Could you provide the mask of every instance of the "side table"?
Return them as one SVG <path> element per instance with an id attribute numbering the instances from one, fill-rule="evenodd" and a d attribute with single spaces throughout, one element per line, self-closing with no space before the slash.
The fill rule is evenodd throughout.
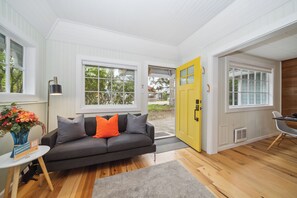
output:
<path id="1" fill-rule="evenodd" d="M 41 145 L 38 145 L 38 150 L 18 160 L 14 160 L 13 158 L 10 158 L 11 152 L 5 154 L 1 156 L 0 157 L 0 169 L 7 168 L 9 168 L 5 189 L 4 198 L 8 198 L 11 181 L 13 178 L 13 183 L 11 197 L 16 198 L 17 196 L 18 185 L 19 181 L 20 167 L 21 165 L 32 161 L 36 159 L 38 159 L 38 161 L 40 165 L 45 177 L 51 191 L 53 191 L 53 187 L 44 162 L 42 156 L 46 154 L 50 149 L 50 147 Z"/>

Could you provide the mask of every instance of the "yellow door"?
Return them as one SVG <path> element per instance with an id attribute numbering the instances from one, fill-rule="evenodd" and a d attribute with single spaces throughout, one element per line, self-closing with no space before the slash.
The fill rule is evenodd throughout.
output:
<path id="1" fill-rule="evenodd" d="M 201 150 L 201 120 L 202 112 L 201 114 L 202 88 L 202 69 L 200 63 L 200 57 L 199 57 L 177 68 L 176 73 L 176 136 L 183 141 L 196 150 L 200 152 Z"/>

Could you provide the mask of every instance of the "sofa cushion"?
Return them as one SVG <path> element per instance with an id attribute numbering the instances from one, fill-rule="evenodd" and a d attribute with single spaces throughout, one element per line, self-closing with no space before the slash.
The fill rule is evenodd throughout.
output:
<path id="1" fill-rule="evenodd" d="M 61 117 L 62 116 L 57 116 L 58 124 L 58 133 L 56 143 L 59 144 L 60 144 L 78 139 L 85 137 L 86 135 L 84 124 L 84 115 L 82 114 L 73 119 L 69 119 Z"/>
<path id="2" fill-rule="evenodd" d="M 89 156 L 106 153 L 107 151 L 107 146 L 106 139 L 98 139 L 87 136 L 81 139 L 69 142 L 67 142 L 63 144 L 59 144 L 57 145 L 46 154 L 45 157 L 47 161 L 52 161 L 68 159 L 84 157 Z"/>
<path id="3" fill-rule="evenodd" d="M 116 137 L 112 137 L 107 140 L 107 148 L 108 152 L 112 152 L 126 150 L 132 149 L 140 147 L 148 146 L 152 145 L 152 140 L 147 135 L 141 134 L 135 134 L 121 133 L 120 135 Z"/>
<path id="4" fill-rule="evenodd" d="M 85 130 L 87 135 L 90 136 L 94 136 L 96 133 L 96 117 L 86 117 L 85 120 Z M 110 117 L 106 116 L 102 116 L 103 118 L 107 119 Z"/>
<path id="5" fill-rule="evenodd" d="M 144 114 L 144 115 L 137 116 L 130 114 L 128 114 L 127 117 L 127 123 L 126 132 L 129 133 L 135 133 L 146 134 L 146 125 L 148 114 Z"/>
<path id="6" fill-rule="evenodd" d="M 92 136 L 95 138 L 107 138 L 117 136 L 119 135 L 118 122 L 118 114 L 116 114 L 109 119 L 108 120 L 100 116 L 96 116 L 96 121 L 97 125 L 96 130 L 96 135 Z"/>

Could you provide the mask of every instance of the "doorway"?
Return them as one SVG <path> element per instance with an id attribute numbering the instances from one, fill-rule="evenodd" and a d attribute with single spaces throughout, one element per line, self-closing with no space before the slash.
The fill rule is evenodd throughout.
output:
<path id="1" fill-rule="evenodd" d="M 176 132 L 176 136 L 181 140 L 186 143 L 194 149 L 199 152 L 201 151 L 201 145 L 202 107 L 202 70 L 200 60 L 200 56 L 188 62 L 177 68 L 176 73 Z"/>
<path id="2" fill-rule="evenodd" d="M 214 154 L 220 151 L 231 147 L 219 148 L 218 144 L 219 132 L 219 115 L 218 111 L 219 107 L 219 91 L 218 87 L 219 83 L 218 78 L 219 57 L 239 51 L 245 50 L 252 46 L 261 45 L 262 42 L 265 42 L 274 37 L 287 32 L 297 27 L 297 17 L 295 16 L 287 20 L 283 20 L 279 23 L 268 26 L 246 36 L 229 43 L 221 47 L 216 49 L 209 53 L 207 61 L 209 66 L 208 69 L 209 91 L 207 104 L 208 108 L 207 115 L 207 123 L 213 123 L 207 125 L 206 135 L 205 133 L 206 139 L 205 141 L 206 145 L 206 149 L 205 149 L 208 154 Z M 261 51 L 268 53 L 266 49 Z"/>
<path id="3" fill-rule="evenodd" d="M 149 65 L 148 68 L 148 121 L 155 126 L 155 139 L 159 139 L 171 137 L 175 136 L 175 68 L 169 68 L 158 66 Z"/>

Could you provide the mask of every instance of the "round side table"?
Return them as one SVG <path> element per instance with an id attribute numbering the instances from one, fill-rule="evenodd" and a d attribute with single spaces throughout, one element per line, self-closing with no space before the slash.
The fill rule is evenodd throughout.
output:
<path id="1" fill-rule="evenodd" d="M 0 169 L 9 168 L 5 189 L 5 191 L 4 198 L 7 198 L 9 194 L 9 191 L 12 178 L 13 178 L 13 183 L 11 197 L 16 198 L 17 196 L 18 185 L 19 181 L 20 167 L 21 165 L 32 161 L 36 159 L 38 159 L 38 161 L 40 165 L 45 177 L 51 191 L 53 191 L 53 187 L 44 162 L 42 156 L 46 154 L 50 149 L 50 147 L 48 146 L 39 145 L 37 150 L 34 152 L 18 160 L 14 160 L 13 158 L 10 158 L 11 152 L 5 154 L 0 156 Z"/>

